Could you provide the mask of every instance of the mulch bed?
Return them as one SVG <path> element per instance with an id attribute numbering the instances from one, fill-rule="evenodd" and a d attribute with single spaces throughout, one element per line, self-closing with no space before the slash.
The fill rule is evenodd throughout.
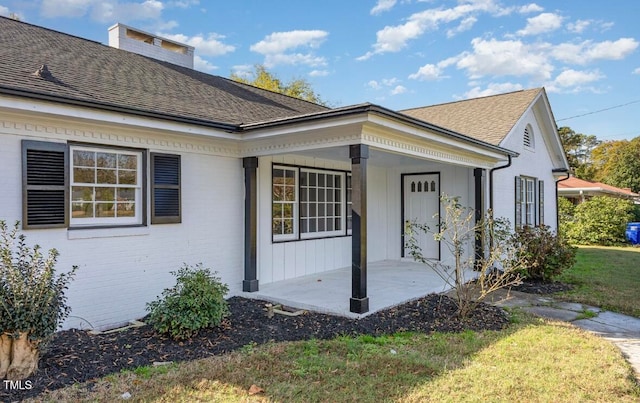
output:
<path id="1" fill-rule="evenodd" d="M 56 334 L 41 358 L 38 371 L 30 378 L 31 390 L 8 391 L 0 382 L 0 401 L 14 401 L 36 396 L 42 392 L 96 379 L 112 373 L 160 362 L 193 360 L 227 353 L 253 343 L 262 344 L 271 341 L 288 341 L 333 338 L 340 335 L 352 335 L 367 334 L 377 336 L 401 331 L 432 332 L 460 332 L 466 330 L 500 330 L 508 324 L 508 317 L 502 309 L 482 303 L 468 320 L 464 321 L 455 316 L 456 307 L 453 301 L 445 296 L 433 294 L 399 306 L 375 313 L 359 320 L 310 312 L 297 316 L 276 315 L 270 318 L 266 316 L 265 301 L 234 297 L 228 300 L 231 314 L 219 328 L 203 330 L 190 339 L 178 342 L 156 333 L 150 325 L 115 333 L 92 335 L 85 331 L 77 330 L 60 331 Z"/>

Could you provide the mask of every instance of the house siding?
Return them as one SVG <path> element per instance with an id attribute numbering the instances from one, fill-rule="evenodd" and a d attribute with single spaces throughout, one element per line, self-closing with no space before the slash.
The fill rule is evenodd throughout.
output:
<path id="1" fill-rule="evenodd" d="M 215 147 L 204 147 L 195 138 L 191 140 L 167 133 L 148 130 L 131 130 L 124 127 L 98 127 L 79 122 L 53 120 L 31 117 L 12 116 L 0 123 L 0 160 L 4 161 L 0 183 L 3 190 L 0 194 L 0 218 L 10 224 L 22 218 L 21 143 L 23 139 L 59 142 L 78 141 L 99 145 L 135 147 L 153 152 L 175 153 L 182 156 L 182 223 L 106 229 L 38 229 L 24 230 L 29 245 L 40 244 L 45 250 L 56 248 L 60 253 L 56 269 L 60 272 L 68 271 L 74 264 L 80 267 L 67 293 L 71 314 L 64 324 L 64 328 L 110 328 L 144 316 L 146 303 L 156 299 L 164 289 L 175 284 L 175 278 L 168 272 L 176 270 L 185 263 L 194 265 L 198 263 L 217 271 L 230 288 L 230 295 L 241 291 L 243 259 L 243 207 L 240 201 L 243 197 L 241 160 L 233 156 L 217 155 L 211 152 Z M 210 140 L 206 144 L 216 144 Z"/>
<path id="2" fill-rule="evenodd" d="M 500 145 L 506 148 L 517 152 L 521 154 L 512 160 L 512 166 L 503 170 L 494 171 L 494 217 L 503 217 L 508 219 L 513 225 L 515 217 L 515 199 L 514 176 L 528 176 L 544 181 L 544 224 L 550 226 L 554 232 L 557 228 L 556 215 L 557 202 L 555 191 L 555 179 L 552 172 L 553 163 L 549 154 L 544 137 L 551 138 L 556 135 L 552 133 L 544 133 L 542 127 L 538 122 L 533 111 L 529 108 Z M 533 130 L 534 149 L 528 148 L 523 145 L 523 132 L 529 123 Z M 539 218 L 539 212 L 535 213 Z"/>

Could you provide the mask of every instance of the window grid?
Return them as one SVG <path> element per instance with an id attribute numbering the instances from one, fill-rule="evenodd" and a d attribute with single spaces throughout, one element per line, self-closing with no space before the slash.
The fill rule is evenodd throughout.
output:
<path id="1" fill-rule="evenodd" d="M 535 197 L 535 190 L 534 186 L 535 182 L 534 179 L 528 178 L 526 180 L 526 190 L 525 213 L 525 221 L 524 221 L 526 225 L 535 225 L 535 209 L 534 205 Z"/>
<path id="2" fill-rule="evenodd" d="M 141 193 L 141 175 L 142 153 L 138 152 L 108 149 L 100 149 L 80 147 L 71 147 L 71 225 L 119 224 L 142 224 Z"/>
<path id="3" fill-rule="evenodd" d="M 315 236 L 317 234 L 328 235 L 339 234 L 343 233 L 343 205 L 343 174 L 333 172 L 301 169 L 300 176 L 300 227 L 301 235 Z"/>
<path id="4" fill-rule="evenodd" d="M 278 166 L 274 166 L 272 170 L 272 179 L 273 183 L 272 194 L 272 227 L 274 239 L 280 240 L 293 239 L 297 236 L 297 222 L 296 224 L 298 194 L 296 185 L 297 181 L 297 169 L 289 167 Z"/>

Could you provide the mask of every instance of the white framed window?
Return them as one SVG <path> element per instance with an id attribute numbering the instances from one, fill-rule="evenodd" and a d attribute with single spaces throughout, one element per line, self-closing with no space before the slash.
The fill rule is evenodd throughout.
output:
<path id="1" fill-rule="evenodd" d="M 70 226 L 131 225 L 143 223 L 142 168 L 143 151 L 79 146 L 70 146 L 70 166 L 71 170 L 70 181 L 71 190 L 70 205 Z"/>
<path id="2" fill-rule="evenodd" d="M 544 195 L 537 193 L 545 188 L 541 186 L 537 186 L 536 183 L 543 183 L 532 177 L 517 176 L 515 179 L 515 223 L 516 227 L 527 226 L 533 226 L 538 224 L 537 219 L 537 209 L 543 208 L 544 199 Z"/>
<path id="3" fill-rule="evenodd" d="M 298 234 L 298 189 L 297 185 L 298 181 L 298 169 L 291 167 L 274 165 L 272 169 L 272 228 L 274 241 L 292 240 L 297 238 Z"/>
<path id="4" fill-rule="evenodd" d="M 349 235 L 351 231 L 351 176 L 348 172 L 306 167 L 273 164 L 272 169 L 272 233 L 274 242 L 308 239 Z"/>
<path id="5" fill-rule="evenodd" d="M 330 236 L 345 235 L 345 173 L 302 168 L 300 168 L 300 228 L 301 238 L 312 238 L 320 236 Z"/>

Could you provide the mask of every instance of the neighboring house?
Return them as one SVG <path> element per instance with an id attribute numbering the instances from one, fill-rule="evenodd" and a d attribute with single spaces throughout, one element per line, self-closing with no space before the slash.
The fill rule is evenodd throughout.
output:
<path id="1" fill-rule="evenodd" d="M 110 328 L 145 315 L 145 305 L 176 281 L 168 272 L 198 261 L 218 272 L 232 294 L 259 290 L 259 285 L 345 267 L 352 267 L 350 310 L 359 314 L 368 311 L 367 269 L 368 262 L 404 259 L 403 230 L 406 220 L 428 222 L 439 209 L 439 194 L 459 195 L 463 204 L 482 210 L 492 203 L 498 216 L 514 217 L 517 224 L 551 223 L 556 211 L 554 172 L 567 169 L 544 90 L 526 91 L 478 100 L 506 100 L 477 113 L 474 122 L 503 121 L 493 138 L 437 121 L 367 103 L 331 109 L 190 69 L 194 49 L 123 25 L 111 27 L 110 43 L 149 57 L 28 24 L 0 17 L 0 185 L 0 218 L 10 223 L 19 220 L 29 242 L 60 250 L 59 271 L 78 265 L 77 276 L 67 292 L 72 311 L 64 327 Z M 425 238 L 422 244 L 427 257 L 449 262 L 453 257 L 433 239 Z M 512 110 L 504 120 L 499 116 L 504 108 Z"/>
<path id="2" fill-rule="evenodd" d="M 558 195 L 566 198 L 576 205 L 595 196 L 606 196 L 631 200 L 636 203 L 640 203 L 640 194 L 632 192 L 630 188 L 620 188 L 598 182 L 592 182 L 574 177 L 570 177 L 558 183 Z"/>

